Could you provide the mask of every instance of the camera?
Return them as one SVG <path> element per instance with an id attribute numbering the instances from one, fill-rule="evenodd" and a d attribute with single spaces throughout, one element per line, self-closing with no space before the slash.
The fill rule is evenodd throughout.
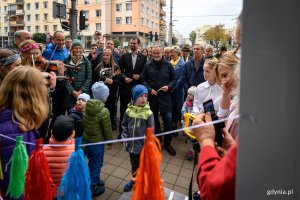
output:
<path id="1" fill-rule="evenodd" d="M 222 129 L 225 128 L 225 124 L 224 122 L 214 123 L 215 135 L 215 142 L 217 142 L 218 146 L 222 147 L 223 137 L 223 133 Z M 214 107 L 213 101 L 211 98 L 210 100 L 203 102 L 204 113 L 209 112 L 210 112 L 212 120 L 213 121 L 218 120 L 219 118 L 216 113 Z"/>

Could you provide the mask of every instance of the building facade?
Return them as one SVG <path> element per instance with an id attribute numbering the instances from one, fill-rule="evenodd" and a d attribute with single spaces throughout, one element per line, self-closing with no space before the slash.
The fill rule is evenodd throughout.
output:
<path id="1" fill-rule="evenodd" d="M 92 36 L 96 30 L 101 32 L 105 39 L 119 40 L 121 43 L 121 47 L 125 47 L 129 46 L 129 41 L 132 36 L 137 36 L 141 39 L 143 47 L 165 40 L 166 32 L 165 12 L 163 9 L 166 4 L 166 0 L 134 0 L 130 1 L 122 0 L 77 0 L 76 7 L 77 11 L 84 10 L 86 15 L 88 27 L 84 30 L 77 32 L 78 37 L 82 40 L 86 48 L 89 48 L 92 41 Z M 54 19 L 52 14 L 53 6 L 53 1 L 33 0 L 2 0 L 0 3 L 0 46 L 9 46 L 13 41 L 13 35 L 18 30 L 27 30 L 33 33 L 45 33 L 49 32 L 51 35 L 56 31 L 63 31 L 61 26 L 60 19 Z M 54 0 L 54 2 L 65 4 L 68 12 L 71 7 L 71 0 Z M 153 37 L 153 42 L 149 41 L 148 37 L 151 30 L 154 36 L 156 32 L 159 40 L 155 42 L 155 37 Z M 69 31 L 64 31 L 66 35 L 69 35 Z M 70 19 L 67 13 L 66 20 Z"/>

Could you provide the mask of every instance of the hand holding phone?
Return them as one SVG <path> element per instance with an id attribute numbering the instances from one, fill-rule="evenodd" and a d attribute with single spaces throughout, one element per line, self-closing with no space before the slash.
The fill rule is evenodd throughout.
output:
<path id="1" fill-rule="evenodd" d="M 224 122 L 214 123 L 215 135 L 215 142 L 219 143 L 218 144 L 218 146 L 222 147 L 223 137 L 223 133 L 222 129 L 225 128 L 225 124 Z M 204 112 L 210 112 L 212 120 L 215 121 L 219 119 L 215 111 L 214 106 L 212 99 L 209 100 L 204 102 L 203 103 Z"/>

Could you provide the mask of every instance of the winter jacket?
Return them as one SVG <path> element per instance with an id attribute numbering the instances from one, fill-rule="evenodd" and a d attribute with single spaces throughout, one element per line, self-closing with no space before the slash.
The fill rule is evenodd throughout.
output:
<path id="1" fill-rule="evenodd" d="M 149 91 L 149 101 L 151 106 L 155 106 L 159 106 L 160 113 L 164 113 L 171 112 L 172 110 L 172 103 L 171 92 L 175 86 L 176 84 L 176 75 L 173 67 L 167 60 L 163 59 L 159 63 L 155 62 L 152 60 L 147 62 L 145 65 L 141 75 L 141 83 L 147 87 Z M 151 95 L 151 88 L 157 91 L 162 87 L 167 85 L 170 89 L 166 92 L 159 91 L 157 96 L 155 96 Z M 153 102 L 158 102 L 158 105 L 153 104 L 157 104 Z"/>
<path id="2" fill-rule="evenodd" d="M 75 70 L 69 68 L 65 71 L 65 75 L 69 77 L 74 78 L 74 81 L 68 82 L 70 81 L 66 81 L 66 83 L 65 87 L 67 91 L 63 103 L 65 108 L 69 109 L 73 107 L 75 104 L 76 100 L 72 93 L 75 89 L 77 91 L 82 90 L 82 92 L 88 93 L 88 89 L 92 79 L 92 75 L 91 64 L 83 55 L 83 57 L 79 65 L 80 69 L 79 71 L 75 71 Z M 69 64 L 73 64 L 71 61 L 71 56 L 69 56 L 65 61 L 65 63 Z"/>
<path id="3" fill-rule="evenodd" d="M 83 113 L 84 112 L 80 111 L 77 110 L 73 108 L 69 110 L 68 114 L 70 117 L 74 119 L 74 124 L 75 136 L 76 138 L 81 137 L 82 137 L 84 131 L 83 124 Z"/>
<path id="4" fill-rule="evenodd" d="M 53 138 L 50 138 L 49 143 L 50 144 L 61 144 L 70 145 L 68 146 L 45 146 L 43 149 L 48 161 L 52 179 L 54 184 L 58 187 L 59 187 L 61 179 L 66 171 L 68 160 L 70 156 L 74 151 L 74 139 L 69 139 L 65 141 L 58 141 Z M 53 197 L 57 197 L 57 188 L 53 187 L 52 186 L 52 191 Z"/>
<path id="5" fill-rule="evenodd" d="M 196 86 L 196 87 L 201 83 L 205 81 L 203 73 L 204 57 L 199 61 L 200 63 L 200 68 L 197 70 L 195 66 L 195 60 L 193 59 L 185 63 L 184 67 L 184 71 L 182 74 L 183 77 L 182 78 L 183 86 L 186 94 L 187 92 L 187 90 L 192 86 Z"/>
<path id="6" fill-rule="evenodd" d="M 154 119 L 152 111 L 151 112 L 150 108 L 148 101 L 147 103 L 144 107 L 140 107 L 132 105 L 133 104 L 128 104 L 128 107 L 124 115 L 122 125 L 123 130 L 122 133 L 122 138 L 133 138 L 138 137 L 145 136 L 146 131 L 147 127 L 153 127 L 153 131 L 154 129 Z M 142 139 L 140 140 L 128 141 L 126 147 L 127 151 L 131 153 L 137 154 L 141 154 L 142 149 L 144 145 L 144 140 Z"/>
<path id="7" fill-rule="evenodd" d="M 51 60 L 59 60 L 63 62 L 64 62 L 67 57 L 68 59 L 69 53 L 65 47 L 62 49 L 58 49 L 58 47 L 55 51 Z M 42 54 L 43 57 L 49 60 L 50 60 L 50 58 L 54 50 L 56 45 L 53 43 L 49 43 L 51 44 L 47 45 L 45 50 Z"/>
<path id="8" fill-rule="evenodd" d="M 176 110 L 179 111 L 181 110 L 184 100 L 184 92 L 182 80 L 183 76 L 182 75 L 184 72 L 184 64 L 185 64 L 182 58 L 180 58 L 179 62 L 177 64 L 174 69 L 176 76 L 176 85 L 172 93 L 172 95 L 174 99 L 177 103 L 175 104 L 177 105 Z"/>
<path id="9" fill-rule="evenodd" d="M 83 138 L 89 141 L 90 142 L 99 142 L 103 141 L 112 140 L 113 139 L 112 130 L 109 111 L 105 106 L 103 102 L 99 100 L 91 99 L 86 103 L 86 107 L 83 113 L 83 119 L 84 131 Z"/>
<path id="10" fill-rule="evenodd" d="M 23 132 L 19 129 L 19 125 L 13 121 L 12 120 L 12 110 L 8 109 L 6 109 L 0 112 L 0 134 L 7 136 L 11 138 L 16 139 L 17 136 L 23 136 L 23 141 L 34 143 L 35 143 L 35 137 L 38 137 L 38 133 L 37 130 L 25 132 Z M 8 163 L 12 156 L 15 145 L 16 142 L 12 140 L 2 137 L 0 137 L 0 150 L 1 164 L 2 166 L 4 179 L 0 181 L 0 189 L 2 192 L 2 194 L 6 194 L 6 191 L 8 186 L 10 175 L 10 169 L 11 165 L 8 165 L 7 171 L 5 173 L 5 167 L 7 163 Z M 24 144 L 26 147 L 28 155 L 30 155 L 33 150 L 35 149 L 35 145 Z M 9 199 L 7 196 L 5 199 Z"/>

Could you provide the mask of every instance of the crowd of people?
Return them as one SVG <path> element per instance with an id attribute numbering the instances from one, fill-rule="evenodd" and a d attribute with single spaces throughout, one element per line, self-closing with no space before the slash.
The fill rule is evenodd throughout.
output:
<path id="1" fill-rule="evenodd" d="M 95 32 L 89 55 L 85 57 L 82 41 L 64 36 L 63 32 L 57 31 L 53 34 L 51 42 L 47 45 L 43 51 L 33 39 L 31 33 L 23 30 L 15 32 L 15 49 L 0 49 L 0 133 L 15 139 L 19 135 L 24 135 L 23 141 L 34 142 L 35 139 L 42 137 L 44 143 L 57 144 L 74 144 L 74 138 L 83 137 L 85 143 L 94 143 L 110 140 L 114 138 L 131 138 L 144 136 L 147 127 L 152 127 L 155 134 L 182 128 L 184 123 L 183 118 L 183 113 L 191 113 L 198 116 L 193 123 L 198 124 L 211 121 L 210 114 L 198 114 L 205 112 L 202 105 L 205 101 L 213 99 L 214 107 L 220 118 L 225 118 L 238 113 L 238 103 L 237 96 L 239 59 L 234 53 L 228 52 L 226 48 L 222 46 L 220 53 L 214 53 L 214 48 L 209 45 L 205 47 L 199 44 L 195 44 L 191 47 L 186 45 L 181 48 L 176 46 L 162 48 L 159 44 L 141 50 L 141 40 L 134 35 L 129 41 L 129 51 L 118 51 L 114 46 L 114 42 L 110 39 L 104 40 L 100 32 Z M 227 120 L 223 134 L 225 147 L 215 147 L 213 126 L 207 126 L 195 129 L 194 132 L 201 149 L 198 166 L 199 176 L 199 187 L 204 200 L 216 195 L 206 187 L 211 184 L 221 184 L 209 176 L 219 176 L 218 172 L 211 173 L 210 164 L 218 165 L 227 158 L 235 162 L 237 130 L 237 120 Z M 105 182 L 99 178 L 104 160 L 105 145 L 88 145 L 84 150 L 88 159 L 88 164 L 91 180 L 91 189 L 93 197 L 103 194 L 105 190 Z M 75 147 L 64 147 L 49 146 L 44 149 L 48 160 L 54 184 L 58 187 L 62 176 L 67 166 L 67 159 Z M 140 154 L 144 144 L 144 139 L 133 142 L 128 142 L 124 144 L 129 154 L 132 167 L 132 178 L 124 187 L 125 192 L 131 191 L 135 183 L 135 178 L 139 165 Z M 6 166 L 13 152 L 14 142 L 6 138 L 1 138 L 0 143 L 1 166 Z M 174 133 L 158 138 L 167 152 L 172 156 L 176 156 L 176 149 L 172 145 L 172 138 L 178 135 Z M 9 177 L 8 169 L 0 182 L 1 195 L 6 196 Z M 187 159 L 192 160 L 194 153 L 192 149 L 193 141 L 188 137 Z M 229 184 L 227 195 L 235 195 L 232 191 L 233 184 Z M 33 146 L 27 145 L 28 156 L 32 152 Z M 120 116 L 117 117 L 118 100 L 120 103 Z M 53 188 L 53 197 L 57 198 L 57 188 Z M 118 133 L 115 137 L 112 130 Z M 231 178 L 236 174 L 230 174 Z M 113 147 L 109 144 L 108 149 Z M 219 155 L 224 156 L 223 160 Z"/>

